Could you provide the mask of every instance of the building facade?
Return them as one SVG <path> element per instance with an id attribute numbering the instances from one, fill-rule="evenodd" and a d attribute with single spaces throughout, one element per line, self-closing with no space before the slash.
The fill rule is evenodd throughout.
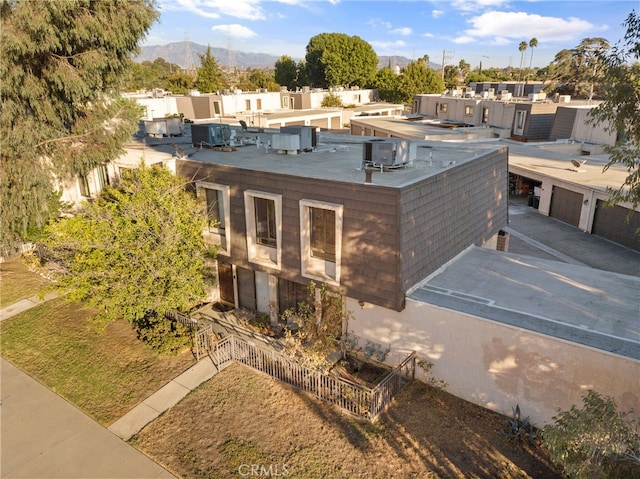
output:
<path id="1" fill-rule="evenodd" d="M 507 153 L 505 148 L 484 147 L 479 149 L 439 148 L 424 144 L 406 148 L 408 153 L 399 153 L 408 143 L 390 145 L 405 159 L 388 167 L 364 161 L 367 139 L 322 135 L 313 151 L 307 153 L 268 149 L 279 140 L 264 133 L 255 136 L 255 146 L 250 143 L 231 152 L 199 150 L 189 157 L 177 160 L 176 173 L 192 179 L 199 192 L 206 197 L 212 221 L 207 239 L 219 245 L 218 260 L 221 301 L 270 314 L 293 306 L 303 297 L 310 282 L 321 282 L 351 298 L 397 311 L 404 310 L 407 290 L 470 245 L 491 242 L 507 221 Z"/>

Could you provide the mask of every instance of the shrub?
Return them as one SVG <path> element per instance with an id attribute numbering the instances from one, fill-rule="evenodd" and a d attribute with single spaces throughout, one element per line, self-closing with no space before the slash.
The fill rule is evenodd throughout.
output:
<path id="1" fill-rule="evenodd" d="M 640 437 L 637 430 L 637 421 L 630 418 L 630 413 L 619 413 L 614 398 L 605 397 L 590 389 L 583 399 L 583 408 L 579 409 L 574 405 L 567 411 L 561 412 L 553 418 L 555 422 L 543 428 L 543 439 L 553 461 L 563 466 L 567 477 L 598 479 L 612 478 L 640 478 Z"/>
<path id="2" fill-rule="evenodd" d="M 321 103 L 322 108 L 323 107 L 343 107 L 342 99 L 339 96 L 332 93 L 328 93 L 323 99 Z"/>
<path id="3" fill-rule="evenodd" d="M 142 341 L 144 345 L 161 355 L 176 355 L 191 345 L 191 335 L 187 326 L 179 322 L 170 320 L 154 315 L 150 315 L 135 323 L 138 339 Z"/>

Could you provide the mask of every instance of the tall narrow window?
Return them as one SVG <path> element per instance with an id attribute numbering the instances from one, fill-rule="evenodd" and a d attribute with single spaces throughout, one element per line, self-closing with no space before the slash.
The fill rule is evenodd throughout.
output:
<path id="1" fill-rule="evenodd" d="M 83 175 L 82 174 L 78 175 L 78 180 L 80 192 L 81 195 L 85 197 L 90 197 L 91 194 L 87 175 Z"/>
<path id="2" fill-rule="evenodd" d="M 343 205 L 329 203 L 322 201 L 302 199 L 300 203 L 300 228 L 301 250 L 301 273 L 305 277 L 336 285 L 340 284 L 341 257 L 342 243 Z"/>
<path id="3" fill-rule="evenodd" d="M 312 256 L 326 260 L 335 262 L 336 257 L 335 236 L 335 211 L 319 208 L 310 208 L 310 225 L 311 235 L 310 244 Z"/>
<path id="4" fill-rule="evenodd" d="M 224 254 L 230 254 L 230 248 L 231 244 L 230 239 L 231 224 L 230 213 L 230 186 L 208 182 L 202 182 L 198 181 L 196 185 L 199 197 L 203 197 L 206 202 L 207 223 L 207 227 L 204 233 L 205 240 L 209 243 L 215 244 L 220 246 L 220 251 Z"/>
<path id="5" fill-rule="evenodd" d="M 205 188 L 207 207 L 207 214 L 209 229 L 210 232 L 224 233 L 225 227 L 225 213 L 224 196 L 222 191 L 214 189 Z"/>
<path id="6" fill-rule="evenodd" d="M 106 186 L 110 184 L 109 179 L 108 173 L 106 165 L 102 164 L 98 166 L 97 170 L 99 185 L 101 190 L 103 190 Z"/>
<path id="7" fill-rule="evenodd" d="M 275 204 L 274 200 L 265 198 L 256 197 L 254 200 L 255 213 L 256 235 L 256 243 L 272 247 L 276 247 L 277 243 L 276 225 Z"/>
<path id="8" fill-rule="evenodd" d="M 282 195 L 254 190 L 244 190 L 245 204 L 246 236 L 248 258 L 250 262 L 277 269 L 281 269 L 282 251 Z"/>

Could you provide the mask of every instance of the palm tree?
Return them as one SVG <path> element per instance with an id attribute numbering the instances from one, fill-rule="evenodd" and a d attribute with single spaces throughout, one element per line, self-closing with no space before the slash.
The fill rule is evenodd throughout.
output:
<path id="1" fill-rule="evenodd" d="M 519 78 L 520 79 L 522 71 L 522 66 L 524 58 L 524 53 L 527 48 L 527 42 L 523 41 L 521 42 L 520 42 L 518 50 L 521 52 L 521 58 L 519 76 L 518 74 Z"/>
<path id="2" fill-rule="evenodd" d="M 538 46 L 538 42 L 537 38 L 533 37 L 529 42 L 529 47 L 531 48 L 530 65 L 529 70 L 533 70 L 532 69 L 533 49 Z"/>
<path id="3" fill-rule="evenodd" d="M 524 53 L 527 47 L 527 42 L 523 41 L 519 43 L 519 48 L 518 48 L 521 53 L 521 59 L 520 66 L 518 74 L 518 80 L 516 86 L 517 87 L 514 96 L 519 96 L 519 86 L 518 86 L 521 79 L 522 71 L 522 66 L 524 58 Z"/>

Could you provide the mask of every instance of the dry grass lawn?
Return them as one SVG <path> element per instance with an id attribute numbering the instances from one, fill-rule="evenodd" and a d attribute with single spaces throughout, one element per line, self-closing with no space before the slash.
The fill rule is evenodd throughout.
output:
<path id="1" fill-rule="evenodd" d="M 392 407 L 373 425 L 345 415 L 329 405 L 241 365 L 234 364 L 195 391 L 133 438 L 131 443 L 181 478 L 243 478 L 254 467 L 256 472 L 264 471 L 298 479 L 327 478 L 533 478 L 560 479 L 562 474 L 551 465 L 543 446 L 520 446 L 502 433 L 506 430 L 506 418 L 418 382 L 406 388 Z"/>
<path id="2" fill-rule="evenodd" d="M 13 259 L 6 262 L 0 263 L 0 307 L 3 307 L 19 300 L 38 295 L 42 288 L 49 284 L 48 280 L 36 273 L 29 271 L 26 265 L 19 259 Z"/>

